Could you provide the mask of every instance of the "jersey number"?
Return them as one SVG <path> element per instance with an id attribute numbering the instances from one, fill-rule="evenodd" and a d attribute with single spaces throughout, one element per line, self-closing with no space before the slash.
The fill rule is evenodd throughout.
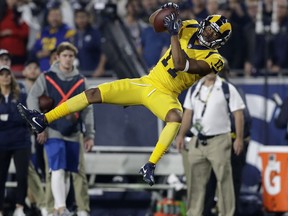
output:
<path id="1" fill-rule="evenodd" d="M 218 69 L 216 70 L 219 71 L 220 71 L 220 70 L 223 66 L 224 62 L 223 64 L 223 60 L 222 62 L 219 58 L 218 62 L 213 66 Z"/>
<path id="2" fill-rule="evenodd" d="M 164 65 L 165 68 L 168 64 L 168 61 L 171 57 L 172 56 L 172 52 L 170 51 L 169 55 L 165 58 L 162 60 L 162 64 Z M 177 72 L 175 68 L 170 68 L 167 70 L 170 75 L 174 78 L 178 75 L 177 74 L 176 72 Z"/>

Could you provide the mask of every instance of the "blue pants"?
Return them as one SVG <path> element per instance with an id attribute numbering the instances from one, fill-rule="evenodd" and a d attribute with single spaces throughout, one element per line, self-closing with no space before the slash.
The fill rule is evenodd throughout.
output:
<path id="1" fill-rule="evenodd" d="M 61 139 L 55 138 L 51 138 L 49 139 L 48 139 L 44 146 L 47 154 L 48 159 L 49 169 L 53 171 L 61 169 L 64 169 L 65 171 L 78 172 L 79 158 L 80 144 L 77 142 L 68 141 Z"/>

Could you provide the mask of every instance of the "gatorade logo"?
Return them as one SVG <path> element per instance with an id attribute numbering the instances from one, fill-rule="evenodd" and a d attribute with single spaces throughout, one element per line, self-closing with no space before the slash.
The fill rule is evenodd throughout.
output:
<path id="1" fill-rule="evenodd" d="M 265 188 L 268 194 L 273 195 L 280 193 L 281 189 L 281 185 L 280 166 L 280 161 L 277 161 L 276 158 L 275 154 L 271 154 L 270 156 L 269 154 L 269 158 L 267 166 L 264 172 L 264 182 Z"/>

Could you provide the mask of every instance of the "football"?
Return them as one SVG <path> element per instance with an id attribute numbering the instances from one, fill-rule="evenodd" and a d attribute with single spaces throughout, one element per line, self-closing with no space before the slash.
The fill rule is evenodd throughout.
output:
<path id="1" fill-rule="evenodd" d="M 51 110 L 53 108 L 54 104 L 54 100 L 50 97 L 46 95 L 41 95 L 39 98 L 39 107 L 41 112 L 47 112 Z"/>
<path id="2" fill-rule="evenodd" d="M 163 8 L 165 9 L 161 9 L 156 15 L 154 19 L 154 21 L 153 25 L 155 32 L 162 32 L 166 31 L 166 27 L 164 25 L 164 19 L 165 17 L 173 12 L 175 12 L 177 14 L 175 9 L 173 8 Z"/>

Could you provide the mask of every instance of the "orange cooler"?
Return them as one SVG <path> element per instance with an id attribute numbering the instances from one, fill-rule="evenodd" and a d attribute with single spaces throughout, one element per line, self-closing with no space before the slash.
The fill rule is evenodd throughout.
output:
<path id="1" fill-rule="evenodd" d="M 263 205 L 266 210 L 272 212 L 288 212 L 288 147 L 284 146 L 262 146 L 259 154 L 262 161 L 262 176 L 263 198 Z"/>

